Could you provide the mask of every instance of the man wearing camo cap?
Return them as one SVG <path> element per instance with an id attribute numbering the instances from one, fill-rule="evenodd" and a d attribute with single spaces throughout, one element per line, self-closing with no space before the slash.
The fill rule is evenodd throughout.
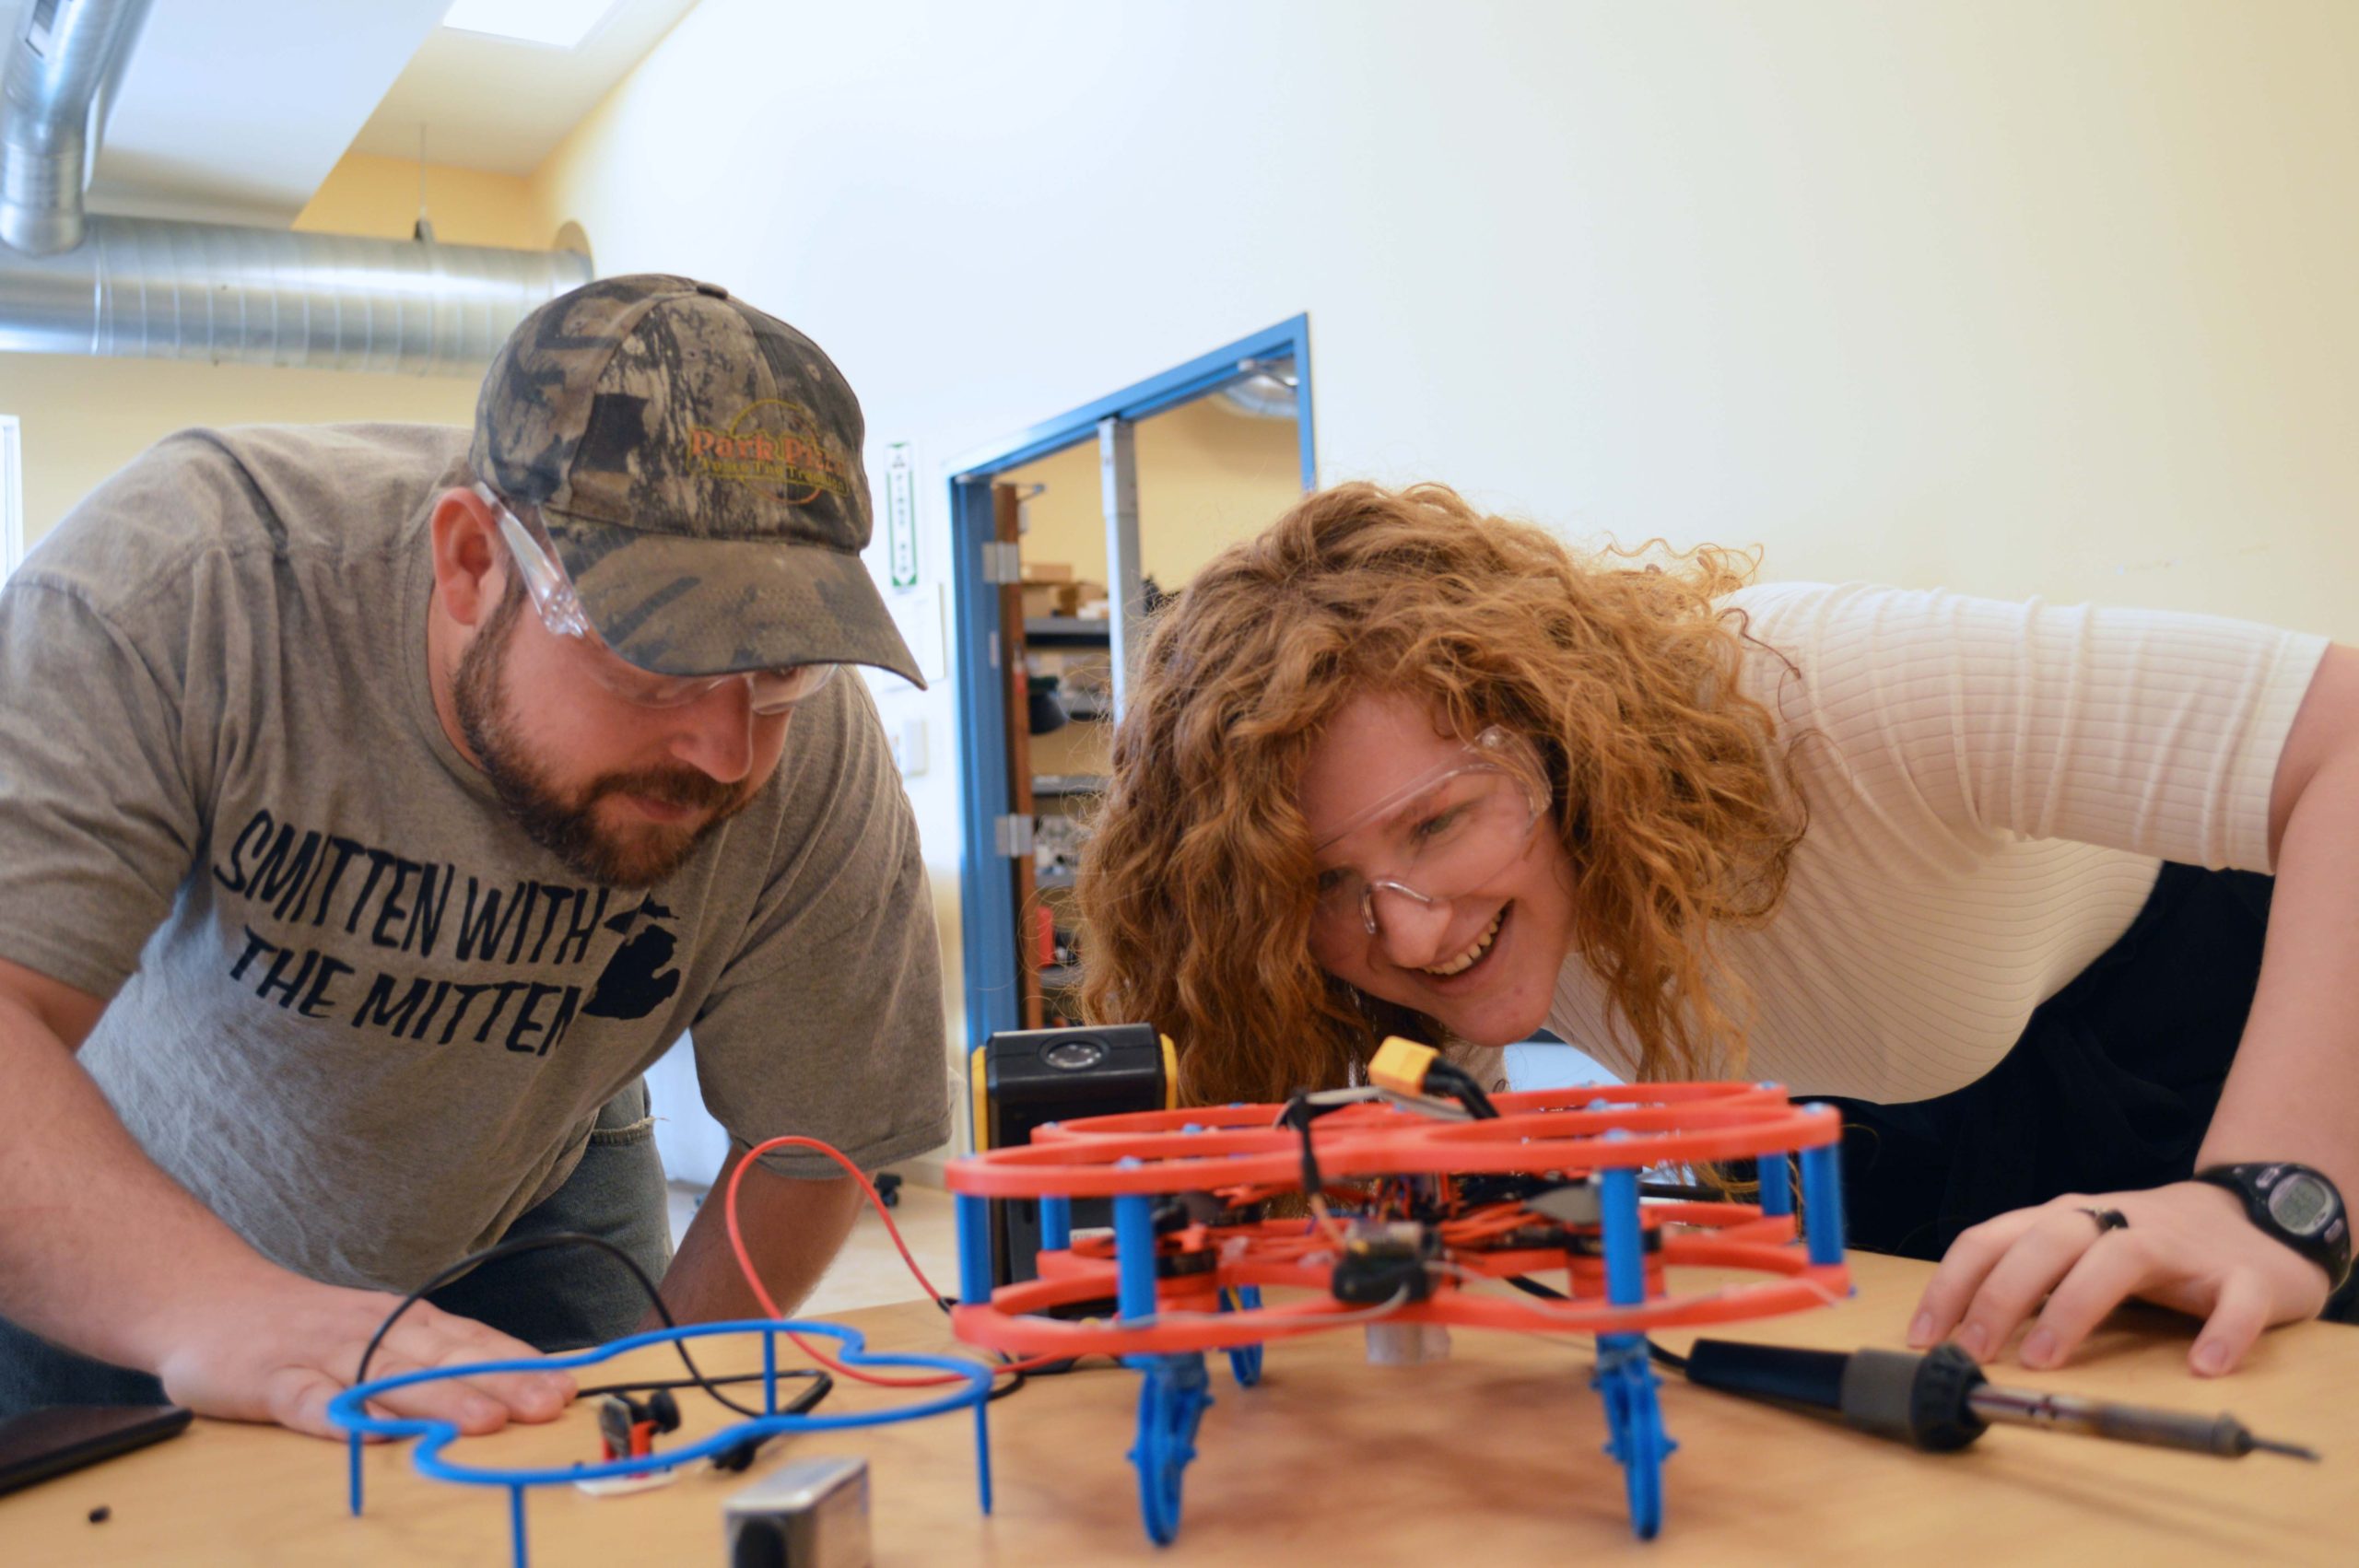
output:
<path id="1" fill-rule="evenodd" d="M 711 1203 L 673 1258 L 641 1072 L 691 1025 L 702 1093 L 737 1149 L 787 1131 L 825 1139 L 865 1169 L 927 1150 L 948 1136 L 938 953 L 914 825 L 863 682 L 836 675 L 846 662 L 919 676 L 858 555 L 872 532 L 858 403 L 833 363 L 802 333 L 706 283 L 645 275 L 594 282 L 533 312 L 487 374 L 474 431 L 386 425 L 190 430 L 158 444 L 85 500 L 0 591 L 0 1075 L 14 1101 L 0 1151 L 0 1417 L 41 1404 L 157 1400 L 315 1432 L 397 1297 L 500 1240 L 587 1230 L 638 1260 L 683 1318 L 754 1314 Z M 371 1371 L 572 1347 L 628 1333 L 649 1315 L 644 1292 L 614 1258 L 569 1245 L 492 1260 L 438 1291 L 386 1336 Z M 740 1214 L 773 1295 L 799 1300 L 847 1235 L 860 1195 L 824 1158 L 797 1153 L 748 1172 Z M 551 1374 L 425 1385 L 386 1403 L 475 1430 L 556 1415 L 572 1385 Z"/>

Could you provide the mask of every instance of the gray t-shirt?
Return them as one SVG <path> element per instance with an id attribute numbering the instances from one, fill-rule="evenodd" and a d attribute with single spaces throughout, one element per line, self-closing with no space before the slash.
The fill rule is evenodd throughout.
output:
<path id="1" fill-rule="evenodd" d="M 525 837 L 436 718 L 426 665 L 430 504 L 459 471 L 465 430 L 346 425 L 184 431 L 143 455 L 77 507 L 0 591 L 0 955 L 112 1001 L 79 1056 L 147 1153 L 270 1258 L 323 1281 L 405 1290 L 499 1234 L 571 1173 L 598 1108 L 691 1026 L 705 1102 L 742 1145 L 787 1131 L 823 1138 L 868 1168 L 936 1146 L 948 1133 L 937 942 L 915 825 L 863 682 L 839 678 L 797 710 L 773 781 L 663 883 L 646 893 L 590 884 Z M 776 1159 L 786 1175 L 836 1175 L 824 1157 Z"/>

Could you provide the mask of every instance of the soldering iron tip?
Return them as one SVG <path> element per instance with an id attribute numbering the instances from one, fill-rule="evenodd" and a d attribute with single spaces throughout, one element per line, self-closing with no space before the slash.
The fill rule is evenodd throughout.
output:
<path id="1" fill-rule="evenodd" d="M 2320 1456 L 2316 1450 L 2302 1445 L 2268 1440 L 2256 1437 L 2250 1440 L 2253 1450 L 2275 1453 L 2295 1457 L 2313 1463 L 2320 1462 Z"/>

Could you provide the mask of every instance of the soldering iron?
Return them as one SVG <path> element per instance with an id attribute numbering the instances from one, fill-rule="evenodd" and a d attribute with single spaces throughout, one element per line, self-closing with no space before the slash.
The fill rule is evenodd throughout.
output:
<path id="1" fill-rule="evenodd" d="M 1684 1375 L 1696 1384 L 1750 1398 L 1834 1410 L 1846 1424 L 1931 1451 L 1955 1450 L 1974 1442 L 1992 1422 L 2028 1425 L 2230 1457 L 2262 1450 L 2317 1462 L 2319 1455 L 2306 1447 L 2257 1437 L 2230 1414 L 2209 1416 L 1992 1385 L 1965 1351 L 1946 1343 L 1923 1355 L 1872 1349 L 1848 1353 L 1698 1339 L 1685 1356 Z"/>

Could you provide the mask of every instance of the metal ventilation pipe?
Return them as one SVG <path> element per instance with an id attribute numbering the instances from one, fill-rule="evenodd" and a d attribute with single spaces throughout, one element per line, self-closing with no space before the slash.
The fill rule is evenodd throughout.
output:
<path id="1" fill-rule="evenodd" d="M 424 375 L 463 373 L 485 366 L 522 318 L 538 305 L 593 278 L 590 258 L 567 252 L 530 252 L 97 216 L 78 248 L 38 259 L 0 252 L 0 350 L 156 357 Z"/>
<path id="2" fill-rule="evenodd" d="M 1215 402 L 1237 413 L 1258 418 L 1294 419 L 1298 417 L 1297 379 L 1291 357 L 1273 360 L 1246 360 L 1238 368 L 1250 372 L 1245 378 L 1219 390 L 1214 396 Z"/>
<path id="3" fill-rule="evenodd" d="M 145 20 L 151 0 L 27 0 L 0 81 L 0 240 L 30 255 L 48 255 L 78 245 L 85 228 L 81 197 L 88 155 L 88 133 L 92 103 L 112 64 Z"/>
<path id="4" fill-rule="evenodd" d="M 0 351 L 126 356 L 426 375 L 479 369 L 530 310 L 593 276 L 589 258 L 569 252 L 530 252 L 84 215 L 81 201 L 92 99 L 121 69 L 123 53 L 145 18 L 150 0 L 29 0 L 10 45 L 0 107 Z"/>

